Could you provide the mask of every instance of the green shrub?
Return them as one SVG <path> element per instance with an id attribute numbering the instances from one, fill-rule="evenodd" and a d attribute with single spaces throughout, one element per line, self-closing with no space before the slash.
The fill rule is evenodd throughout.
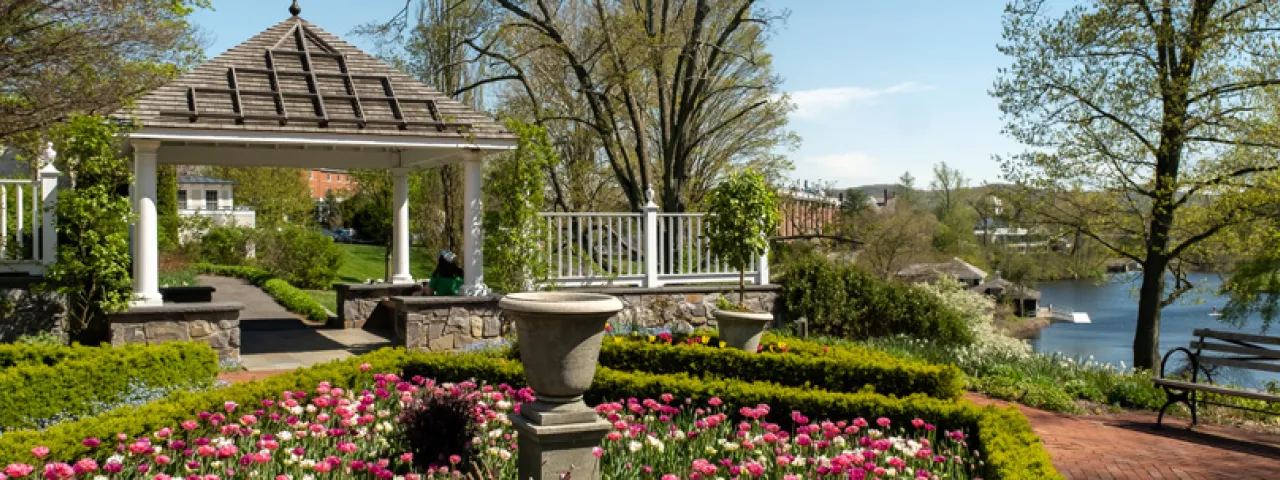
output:
<path id="1" fill-rule="evenodd" d="M 599 364 L 618 370 L 631 370 L 661 374 L 691 372 L 697 375 L 751 381 L 766 381 L 796 387 L 822 388 L 829 391 L 855 392 L 871 386 L 880 394 L 905 396 L 918 393 L 937 398 L 958 398 L 963 392 L 962 374 L 957 368 L 901 359 L 883 353 L 837 346 L 823 353 L 820 346 L 801 341 L 787 342 L 788 352 L 749 353 L 734 349 L 724 349 L 701 345 L 652 343 L 615 337 L 603 343 Z"/>
<path id="2" fill-rule="evenodd" d="M 935 296 L 915 286 L 881 280 L 856 265 L 836 262 L 819 256 L 810 256 L 787 266 L 780 295 L 789 318 L 808 318 L 811 332 L 853 339 L 861 339 L 906 334 L 951 345 L 972 343 L 973 337 L 963 317 Z"/>
<path id="3" fill-rule="evenodd" d="M 248 247 L 254 236 L 254 230 L 243 227 L 210 227 L 200 239 L 198 244 L 195 248 L 198 252 L 198 258 L 204 262 L 220 265 L 245 265 L 249 263 L 249 259 L 247 255 Z"/>
<path id="4" fill-rule="evenodd" d="M 321 322 L 328 320 L 329 314 L 325 307 L 304 291 L 297 288 L 267 271 L 258 268 L 243 266 L 212 265 L 202 263 L 194 265 L 195 269 L 201 272 L 215 275 L 241 278 L 259 287 L 265 292 L 276 300 L 289 311 L 303 315 L 309 320 Z"/>
<path id="5" fill-rule="evenodd" d="M 120 403 L 142 388 L 169 390 L 209 386 L 217 376 L 218 366 L 216 353 L 206 345 L 194 343 L 168 343 L 154 346 L 132 345 L 121 347 L 71 347 L 61 358 L 43 349 L 22 359 L 22 363 L 7 367 L 0 375 L 0 430 L 35 428 L 51 422 L 97 414 L 106 406 Z"/>
<path id="6" fill-rule="evenodd" d="M 317 231 L 299 226 L 286 226 L 278 229 L 263 230 L 258 237 L 256 252 L 258 266 L 278 276 L 290 284 L 300 288 L 313 289 L 326 289 L 331 287 L 343 262 L 344 256 L 340 247 L 329 237 Z"/>
<path id="7" fill-rule="evenodd" d="M 22 365 L 55 365 L 70 355 L 81 352 L 85 347 L 76 346 L 68 347 L 53 345 L 17 343 L 13 344 L 0 344 L 0 368 L 5 368 Z"/>

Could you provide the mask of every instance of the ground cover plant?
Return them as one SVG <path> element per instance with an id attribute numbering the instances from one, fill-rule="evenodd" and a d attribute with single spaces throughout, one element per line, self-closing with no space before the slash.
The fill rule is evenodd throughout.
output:
<path id="1" fill-rule="evenodd" d="M 292 372 L 260 383 L 239 384 L 219 391 L 174 397 L 37 432 L 22 432 L 0 437 L 0 465 L 38 474 L 89 469 L 108 478 L 152 478 L 157 475 L 186 476 L 190 461 L 199 473 L 229 478 L 250 470 L 268 478 L 279 475 L 343 478 L 415 474 L 426 478 L 433 462 L 435 475 L 474 467 L 494 478 L 510 478 L 514 467 L 502 414 L 530 398 L 510 389 L 459 386 L 481 392 L 474 411 L 482 433 L 466 457 L 457 453 L 444 456 L 412 448 L 400 429 L 405 407 L 422 400 L 428 377 L 443 382 L 482 378 L 492 385 L 517 384 L 524 379 L 520 364 L 489 354 L 421 354 L 388 349 L 356 358 Z M 746 478 L 810 478 L 842 471 L 847 479 L 858 453 L 863 461 L 856 471 L 874 479 L 878 469 L 901 476 L 922 468 L 943 478 L 1058 478 L 1026 421 L 1016 411 L 917 396 L 899 399 L 868 393 L 846 394 L 785 387 L 774 384 L 622 372 L 600 368 L 587 400 L 624 423 L 599 453 L 606 468 L 631 461 L 633 466 L 605 478 L 711 478 L 737 471 Z M 374 371 L 402 371 L 402 376 L 374 375 Z M 749 477 L 756 468 L 763 469 L 761 477 Z M 647 473 L 638 462 L 652 462 Z M 718 475 L 705 474 L 714 466 Z"/>

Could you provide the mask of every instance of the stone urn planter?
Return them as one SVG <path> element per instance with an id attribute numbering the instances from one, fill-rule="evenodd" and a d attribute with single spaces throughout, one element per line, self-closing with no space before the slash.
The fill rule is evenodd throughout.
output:
<path id="1" fill-rule="evenodd" d="M 590 387 L 596 367 L 606 322 L 624 308 L 622 302 L 615 297 L 601 294 L 558 292 L 529 292 L 506 295 L 499 302 L 499 306 L 514 322 L 519 341 L 520 355 L 527 381 L 536 394 L 538 402 L 522 407 L 522 414 L 540 424 L 574 422 L 578 417 L 595 418 L 595 413 L 582 402 L 582 394 Z"/>
<path id="2" fill-rule="evenodd" d="M 773 315 L 769 313 L 743 312 L 738 312 L 723 310 L 716 310 L 713 315 L 717 321 L 720 336 L 720 340 L 724 342 L 726 347 L 740 349 L 752 353 L 756 353 L 765 329 L 773 320 Z"/>
<path id="3" fill-rule="evenodd" d="M 520 447 L 517 453 L 518 478 L 541 480 L 572 478 L 576 480 L 597 480 L 601 478 L 599 460 L 593 453 L 612 426 L 584 403 L 582 395 L 591 385 L 596 368 L 606 321 L 623 309 L 623 303 L 615 297 L 599 294 L 556 292 L 531 292 L 507 295 L 499 301 L 499 308 L 514 322 L 519 341 L 520 355 L 528 385 L 534 390 L 537 401 L 522 406 L 519 413 L 508 416 L 519 435 Z"/>

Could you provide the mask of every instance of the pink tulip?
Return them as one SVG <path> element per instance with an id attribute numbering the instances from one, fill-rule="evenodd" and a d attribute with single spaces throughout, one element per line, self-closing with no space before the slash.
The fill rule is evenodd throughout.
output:
<path id="1" fill-rule="evenodd" d="M 31 453 L 38 458 L 42 459 L 47 456 L 50 452 L 49 448 L 42 446 L 37 446 L 31 450 Z"/>

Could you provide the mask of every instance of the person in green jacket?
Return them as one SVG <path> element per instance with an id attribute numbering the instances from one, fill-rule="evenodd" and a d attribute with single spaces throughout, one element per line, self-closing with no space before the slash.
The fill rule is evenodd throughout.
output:
<path id="1" fill-rule="evenodd" d="M 441 251 L 438 257 L 437 265 L 430 277 L 427 285 L 429 290 L 428 295 L 443 296 L 456 296 L 464 281 L 463 269 L 456 264 L 456 254 L 446 249 Z"/>

